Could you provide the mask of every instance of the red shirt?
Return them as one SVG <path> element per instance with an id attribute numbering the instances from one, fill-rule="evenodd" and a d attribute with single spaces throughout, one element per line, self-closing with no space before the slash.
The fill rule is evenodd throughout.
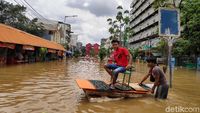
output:
<path id="1" fill-rule="evenodd" d="M 118 49 L 113 52 L 114 56 L 114 60 L 115 60 L 117 65 L 119 66 L 126 67 L 128 65 L 128 61 L 127 56 L 129 55 L 129 51 L 125 48 L 119 47 Z"/>

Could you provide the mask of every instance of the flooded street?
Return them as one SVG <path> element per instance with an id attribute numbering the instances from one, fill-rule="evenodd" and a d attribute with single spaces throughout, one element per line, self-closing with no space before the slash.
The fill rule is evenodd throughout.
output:
<path id="1" fill-rule="evenodd" d="M 173 88 L 169 90 L 168 100 L 156 100 L 151 96 L 147 96 L 139 98 L 125 99 L 113 99 L 105 98 L 93 100 L 93 102 L 89 102 L 85 96 L 83 91 L 79 89 L 75 81 L 77 79 L 88 79 L 109 80 L 110 78 L 103 68 L 103 64 L 94 61 L 76 60 L 71 59 L 66 61 L 57 61 L 41 63 L 30 64 L 26 64 L 10 66 L 0 67 L 0 113 L 134 113 L 142 112 L 144 113 L 148 112 L 157 113 L 165 112 L 165 108 L 169 106 L 196 107 L 200 107 L 200 73 L 193 70 L 181 69 L 182 68 L 175 69 L 174 75 Z M 146 64 L 136 64 L 136 71 L 133 75 L 132 81 L 139 82 L 143 77 L 147 71 Z"/>

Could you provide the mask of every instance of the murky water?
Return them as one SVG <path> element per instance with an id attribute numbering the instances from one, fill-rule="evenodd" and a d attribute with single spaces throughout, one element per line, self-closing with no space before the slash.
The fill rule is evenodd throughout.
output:
<path id="1" fill-rule="evenodd" d="M 29 64 L 25 64 L 13 66 L 0 67 L 0 113 L 134 113 L 147 113 L 145 112 L 160 113 L 165 112 L 165 109 L 169 106 L 173 107 L 177 106 L 188 107 L 200 107 L 200 73 L 192 70 L 182 69 L 179 68 L 175 70 L 174 75 L 174 82 L 173 87 L 174 88 L 170 89 L 169 95 L 167 100 L 155 100 L 152 96 L 148 96 L 140 98 L 128 99 L 114 99 L 104 98 L 93 100 L 93 102 L 89 102 L 85 96 L 83 91 L 79 89 L 75 82 L 76 79 L 88 79 L 109 80 L 109 75 L 103 70 L 103 64 L 97 62 L 80 60 L 69 60 L 65 61 L 57 61 L 41 63 Z M 133 76 L 132 81 L 136 82 L 140 81 L 147 71 L 146 64 L 136 64 L 136 71 Z"/>

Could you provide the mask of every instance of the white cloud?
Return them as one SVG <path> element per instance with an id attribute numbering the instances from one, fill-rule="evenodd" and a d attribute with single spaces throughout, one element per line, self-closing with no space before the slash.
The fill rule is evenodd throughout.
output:
<path id="1" fill-rule="evenodd" d="M 31 6 L 47 19 L 51 19 L 55 20 L 64 21 L 64 16 L 69 15 L 78 15 L 78 17 L 76 18 L 68 18 L 67 17 L 66 22 L 72 25 L 72 29 L 74 33 L 79 34 L 79 41 L 83 42 L 83 44 L 90 43 L 100 43 L 100 39 L 103 38 L 107 38 L 109 35 L 108 31 L 107 18 L 112 17 L 114 16 L 116 12 L 115 10 L 117 6 L 118 5 L 122 5 L 125 9 L 129 9 L 129 5 L 131 1 L 132 0 L 77 0 L 26 0 Z M 33 12 L 29 7 L 27 15 L 31 17 L 36 16 Z M 16 0 L 21 4 L 23 0 Z M 9 2 L 15 2 L 12 0 L 5 0 Z M 70 7 L 66 4 L 68 4 L 71 3 Z"/>

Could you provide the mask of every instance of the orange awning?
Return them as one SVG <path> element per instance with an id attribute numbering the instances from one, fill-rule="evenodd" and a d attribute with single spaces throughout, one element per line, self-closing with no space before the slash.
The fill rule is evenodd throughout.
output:
<path id="1" fill-rule="evenodd" d="M 32 35 L 23 31 L 17 29 L 3 24 L 0 24 L 0 42 L 7 43 L 17 44 L 26 45 L 37 47 L 44 47 L 46 48 L 58 50 L 65 51 L 64 47 L 61 45 L 54 42 L 49 41 L 45 39 L 41 38 L 37 36 Z"/>

